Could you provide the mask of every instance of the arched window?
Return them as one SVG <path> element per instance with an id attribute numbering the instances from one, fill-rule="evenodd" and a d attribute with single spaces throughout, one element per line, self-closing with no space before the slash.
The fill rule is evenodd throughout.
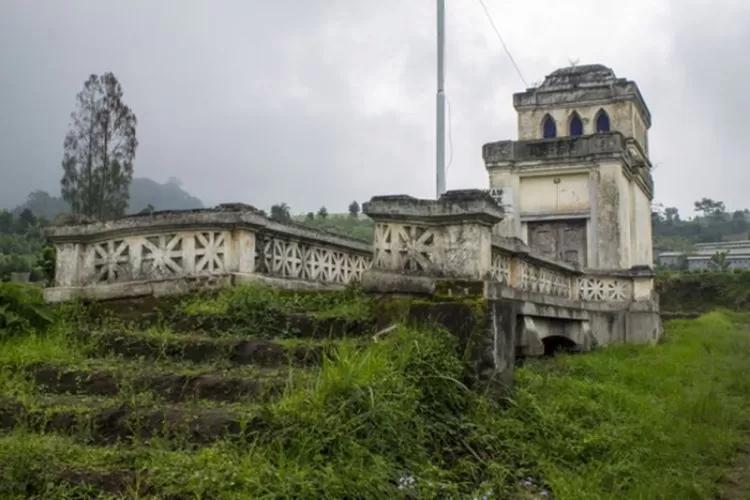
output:
<path id="1" fill-rule="evenodd" d="M 583 124 L 581 119 L 579 115 L 574 112 L 570 120 L 569 127 L 570 136 L 579 136 L 583 135 Z"/>
<path id="2" fill-rule="evenodd" d="M 543 120 L 543 138 L 554 138 L 557 134 L 556 129 L 556 125 L 554 120 L 548 113 Z"/>
<path id="3" fill-rule="evenodd" d="M 608 114 L 603 109 L 599 111 L 596 120 L 596 129 L 597 133 L 602 132 L 610 132 L 610 120 Z"/>

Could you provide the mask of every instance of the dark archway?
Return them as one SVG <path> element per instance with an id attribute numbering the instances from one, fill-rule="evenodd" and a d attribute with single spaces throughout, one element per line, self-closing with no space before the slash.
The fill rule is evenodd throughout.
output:
<path id="1" fill-rule="evenodd" d="M 569 135 L 574 137 L 583 135 L 583 123 L 579 115 L 575 111 L 570 119 L 569 126 Z"/>
<path id="2" fill-rule="evenodd" d="M 548 114 L 543 118 L 542 126 L 543 138 L 555 138 L 557 135 L 556 124 L 553 118 Z"/>
<path id="3" fill-rule="evenodd" d="M 579 351 L 578 345 L 570 339 L 566 337 L 553 335 L 542 339 L 545 351 L 543 356 L 553 356 L 559 352 L 565 352 L 567 353 Z"/>
<path id="4" fill-rule="evenodd" d="M 597 133 L 606 132 L 610 132 L 610 120 L 608 114 L 602 108 L 598 114 L 596 120 L 596 129 Z"/>

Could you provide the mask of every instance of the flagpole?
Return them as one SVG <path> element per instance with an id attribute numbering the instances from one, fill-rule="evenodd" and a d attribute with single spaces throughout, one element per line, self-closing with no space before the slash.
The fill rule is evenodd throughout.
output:
<path id="1" fill-rule="evenodd" d="M 439 198 L 445 191 L 445 118 L 444 69 L 445 47 L 445 0 L 437 0 L 437 80 L 436 141 L 436 197 Z"/>

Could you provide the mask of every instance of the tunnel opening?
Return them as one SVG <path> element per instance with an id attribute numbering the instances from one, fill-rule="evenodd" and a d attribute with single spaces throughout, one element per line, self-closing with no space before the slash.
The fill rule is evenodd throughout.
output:
<path id="1" fill-rule="evenodd" d="M 544 356 L 547 357 L 553 356 L 558 353 L 573 353 L 579 351 L 578 346 L 575 342 L 568 338 L 563 336 L 557 336 L 553 335 L 542 339 L 544 347 Z"/>

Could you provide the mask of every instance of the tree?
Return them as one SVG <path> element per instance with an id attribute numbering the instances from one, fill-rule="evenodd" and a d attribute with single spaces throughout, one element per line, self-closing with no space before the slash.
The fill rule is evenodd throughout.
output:
<path id="1" fill-rule="evenodd" d="M 33 213 L 29 208 L 25 208 L 19 215 L 16 222 L 17 228 L 17 233 L 23 233 L 30 228 L 36 226 L 36 219 Z"/>
<path id="2" fill-rule="evenodd" d="M 743 211 L 737 209 L 732 215 L 732 219 L 731 224 L 732 230 L 736 233 L 743 232 L 748 229 L 748 225 L 746 215 Z"/>
<path id="3" fill-rule="evenodd" d="M 326 219 L 328 215 L 328 212 L 325 206 L 322 206 L 319 210 L 317 216 L 322 219 Z"/>
<path id="4" fill-rule="evenodd" d="M 316 215 L 312 212 L 308 212 L 306 216 L 306 218 L 309 222 L 310 221 L 314 220 L 315 216 Z"/>
<path id="5" fill-rule="evenodd" d="M 2 210 L 0 213 L 0 234 L 8 234 L 12 232 L 13 226 L 13 215 L 10 211 L 6 210 Z"/>
<path id="6" fill-rule="evenodd" d="M 730 267 L 730 263 L 727 259 L 727 252 L 717 252 L 711 257 L 711 261 L 720 271 L 727 271 Z"/>
<path id="7" fill-rule="evenodd" d="M 151 204 L 149 204 L 138 213 L 140 214 L 150 214 L 154 212 L 155 211 L 155 207 Z"/>
<path id="8" fill-rule="evenodd" d="M 101 219 L 123 216 L 128 206 L 129 189 L 133 176 L 133 164 L 138 143 L 136 136 L 137 119 L 134 113 L 123 101 L 123 90 L 115 76 L 109 72 L 99 76 L 91 75 L 84 84 L 84 88 L 77 96 L 77 106 L 71 117 L 70 129 L 65 138 L 62 165 L 64 173 L 61 183 L 63 199 L 68 202 L 73 212 Z"/>
<path id="9" fill-rule="evenodd" d="M 289 205 L 284 202 L 278 204 L 272 205 L 270 219 L 282 222 L 286 222 L 291 221 L 290 209 Z"/>
<path id="10" fill-rule="evenodd" d="M 357 201 L 351 201 L 353 202 L 349 205 L 348 209 L 350 216 L 355 217 L 357 217 L 359 213 L 360 209 L 360 207 Z"/>
<path id="11" fill-rule="evenodd" d="M 68 204 L 61 198 L 52 196 L 47 192 L 40 190 L 34 190 L 27 197 L 27 201 L 13 210 L 17 216 L 24 209 L 28 207 L 36 217 L 44 217 L 51 220 L 58 216 L 61 213 L 66 213 L 70 211 Z"/>
<path id="12" fill-rule="evenodd" d="M 721 218 L 725 212 L 725 206 L 723 202 L 719 201 L 715 201 L 712 199 L 703 197 L 700 201 L 694 201 L 695 211 L 701 213 L 704 218 L 718 219 Z"/>
<path id="13" fill-rule="evenodd" d="M 671 224 L 680 222 L 679 210 L 675 207 L 668 207 L 664 209 L 664 216 L 666 223 Z"/>

